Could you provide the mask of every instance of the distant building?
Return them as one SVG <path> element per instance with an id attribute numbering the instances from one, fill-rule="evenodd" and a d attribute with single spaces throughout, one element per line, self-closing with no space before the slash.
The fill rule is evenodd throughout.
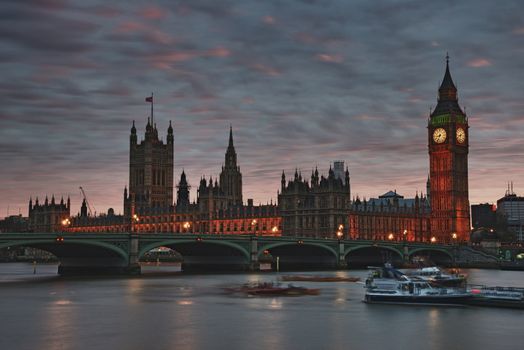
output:
<path id="1" fill-rule="evenodd" d="M 472 223 L 472 227 L 474 231 L 480 228 L 494 229 L 496 225 L 496 205 L 488 203 L 484 203 L 482 204 L 471 205 Z"/>
<path id="2" fill-rule="evenodd" d="M 20 214 L 18 215 L 12 215 L 7 217 L 0 221 L 0 233 L 9 233 L 28 232 L 28 225 L 29 221 L 28 217 L 24 217 Z"/>
<path id="3" fill-rule="evenodd" d="M 511 188 L 508 188 L 504 197 L 500 198 L 497 202 L 497 214 L 504 218 L 507 224 L 508 230 L 513 231 L 516 235 L 516 239 L 521 242 L 524 241 L 524 197 L 518 196 L 514 193 L 511 184 Z"/>
<path id="4" fill-rule="evenodd" d="M 70 199 L 68 198 L 66 203 L 64 203 L 64 198 L 61 199 L 60 203 L 55 203 L 54 194 L 49 202 L 47 195 L 43 204 L 39 204 L 38 197 L 33 205 L 31 198 L 29 202 L 29 219 L 28 230 L 31 232 L 61 232 L 66 228 L 62 224 L 62 220 L 70 218 Z"/>

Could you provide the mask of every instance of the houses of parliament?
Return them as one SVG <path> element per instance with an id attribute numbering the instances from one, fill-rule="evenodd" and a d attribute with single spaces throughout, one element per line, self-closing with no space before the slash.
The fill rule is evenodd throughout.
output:
<path id="1" fill-rule="evenodd" d="M 225 234 L 246 234 L 348 239 L 395 240 L 451 242 L 468 240 L 470 230 L 468 188 L 468 168 L 467 161 L 469 144 L 468 119 L 458 103 L 457 89 L 450 74 L 448 57 L 445 72 L 438 93 L 438 102 L 428 119 L 429 176 L 425 195 L 421 193 L 412 198 L 406 198 L 391 190 L 376 198 L 363 199 L 351 197 L 350 173 L 343 161 L 337 161 L 322 175 L 317 168 L 309 175 L 303 174 L 297 169 L 292 175 L 282 172 L 277 204 L 254 205 L 252 199 L 244 200 L 242 174 L 234 143 L 233 129 L 230 128 L 223 166 L 218 178 L 201 178 L 196 191 L 196 201 L 190 202 L 190 188 L 184 169 L 175 184 L 174 176 L 174 133 L 170 122 L 165 142 L 159 137 L 159 131 L 152 119 L 148 119 L 143 140 L 139 142 L 134 121 L 130 131 L 129 183 L 123 192 L 123 215 L 117 215 L 110 209 L 106 215 L 95 216 L 88 214 L 88 204 L 84 199 L 79 215 L 71 216 L 69 203 L 50 201 L 29 203 L 29 230 L 35 232 L 66 231 L 77 232 L 107 232 Z M 69 222 L 65 229 L 61 224 L 65 218 Z"/>

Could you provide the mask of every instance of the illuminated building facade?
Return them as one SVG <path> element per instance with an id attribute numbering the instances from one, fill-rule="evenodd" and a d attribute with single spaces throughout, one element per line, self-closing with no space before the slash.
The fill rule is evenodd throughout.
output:
<path id="1" fill-rule="evenodd" d="M 447 56 L 445 75 L 439 89 L 438 102 L 428 121 L 428 143 L 430 168 L 431 233 L 440 242 L 451 242 L 454 236 L 461 241 L 468 241 L 470 232 L 470 210 L 468 192 L 468 153 L 469 145 L 468 120 L 466 115 L 458 104 L 457 89 L 451 77 L 448 58 Z"/>
<path id="2" fill-rule="evenodd" d="M 407 241 L 423 241 L 428 242 L 431 240 L 430 227 L 430 209 L 427 197 L 416 195 L 415 198 L 406 199 L 394 191 L 390 191 L 378 197 L 360 201 L 359 197 L 352 203 L 349 216 L 350 238 L 355 239 L 378 240 Z"/>

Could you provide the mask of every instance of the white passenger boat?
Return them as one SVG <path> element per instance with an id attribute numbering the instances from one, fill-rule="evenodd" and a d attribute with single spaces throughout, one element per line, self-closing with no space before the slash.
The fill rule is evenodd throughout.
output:
<path id="1" fill-rule="evenodd" d="M 472 294 L 463 288 L 434 287 L 427 281 L 415 276 L 409 276 L 395 269 L 388 265 L 382 268 L 374 268 L 370 275 L 366 281 L 365 289 L 366 289 L 364 301 L 368 303 L 391 303 L 414 304 L 443 305 L 465 305 L 472 298 Z"/>

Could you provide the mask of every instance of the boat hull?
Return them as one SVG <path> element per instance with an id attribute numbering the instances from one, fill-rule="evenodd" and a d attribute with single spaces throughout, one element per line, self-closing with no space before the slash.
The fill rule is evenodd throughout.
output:
<path id="1" fill-rule="evenodd" d="M 501 308 L 524 309 L 524 301 L 520 300 L 496 299 L 498 298 L 474 297 L 468 301 L 468 305 L 476 306 L 493 307 Z"/>
<path id="2" fill-rule="evenodd" d="M 398 295 L 366 294 L 365 297 L 364 302 L 369 303 L 389 303 L 412 304 L 435 305 L 464 305 L 468 303 L 472 296 L 468 294 L 460 295 L 434 295 L 428 296 L 422 295 Z"/>

